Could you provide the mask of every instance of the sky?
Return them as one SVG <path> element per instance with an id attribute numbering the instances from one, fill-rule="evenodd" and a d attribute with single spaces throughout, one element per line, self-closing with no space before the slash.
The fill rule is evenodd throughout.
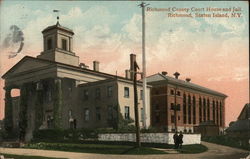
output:
<path id="1" fill-rule="evenodd" d="M 245 104 L 249 102 L 249 21 L 248 13 L 249 13 L 248 2 L 232 1 L 225 2 L 221 1 L 147 1 L 148 7 L 155 8 L 171 9 L 171 11 L 146 11 L 146 45 L 147 75 L 151 75 L 166 70 L 171 77 L 177 70 L 180 74 L 180 79 L 191 78 L 191 82 L 223 93 L 228 95 L 225 106 L 226 108 L 226 126 L 232 121 L 236 120 L 241 110 Z M 60 24 L 73 30 L 75 34 L 74 37 L 73 51 L 80 57 L 80 61 L 86 64 L 92 68 L 92 61 L 97 60 L 100 62 L 100 71 L 113 74 L 124 76 L 124 70 L 129 68 L 129 54 L 133 53 L 137 55 L 138 62 L 141 67 L 141 8 L 137 5 L 141 2 L 135 1 L 23 1 L 0 1 L 0 12 L 1 16 L 0 33 L 0 72 L 1 76 L 9 69 L 25 56 L 31 56 L 35 57 L 43 51 L 42 30 L 49 26 L 56 24 L 56 18 L 57 14 L 53 10 L 59 10 Z M 233 8 L 241 8 L 241 10 L 234 12 L 242 14 L 239 18 L 225 17 L 194 17 L 195 13 L 206 13 L 202 11 L 187 12 L 183 11 L 172 12 L 172 8 L 198 8 L 231 8 L 231 11 L 211 12 L 206 12 L 207 14 L 218 13 L 227 13 L 231 16 Z M 0 119 L 4 117 L 4 82 L 1 78 L 0 83 Z M 194 18 L 186 17 L 168 17 L 168 13 L 185 14 L 192 14 Z"/>

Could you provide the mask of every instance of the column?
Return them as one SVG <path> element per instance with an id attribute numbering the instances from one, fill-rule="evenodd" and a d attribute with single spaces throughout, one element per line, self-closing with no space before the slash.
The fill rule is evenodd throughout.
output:
<path id="1" fill-rule="evenodd" d="M 54 127 L 57 128 L 62 128 L 62 83 L 61 78 L 60 80 L 59 78 L 54 80 L 54 94 L 53 92 L 54 98 L 54 108 L 53 112 L 54 120 Z"/>
<path id="2" fill-rule="evenodd" d="M 36 83 L 35 101 L 35 129 L 39 129 L 39 128 L 43 123 L 43 118 L 44 114 L 43 110 L 43 106 L 44 90 L 42 85 L 42 81 L 40 81 Z"/>
<path id="3" fill-rule="evenodd" d="M 27 126 L 28 128 L 28 121 L 27 116 L 28 102 L 27 104 L 28 100 L 28 84 L 25 84 L 21 86 L 20 95 L 20 103 L 19 120 L 19 138 L 22 142 L 23 141 L 25 140 L 26 130 Z"/>
<path id="4" fill-rule="evenodd" d="M 13 128 L 13 108 L 12 103 L 11 92 L 11 88 L 5 88 L 5 114 L 4 123 L 5 129 L 7 132 L 11 132 Z"/>

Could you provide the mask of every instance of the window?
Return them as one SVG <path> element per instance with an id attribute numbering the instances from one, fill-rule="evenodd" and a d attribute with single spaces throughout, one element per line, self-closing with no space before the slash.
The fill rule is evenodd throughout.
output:
<path id="1" fill-rule="evenodd" d="M 193 124 L 196 124 L 196 99 L 194 95 L 193 98 Z"/>
<path id="2" fill-rule="evenodd" d="M 89 121 L 90 117 L 90 112 L 88 108 L 87 107 L 84 111 L 84 119 L 85 121 Z"/>
<path id="3" fill-rule="evenodd" d="M 125 98 L 129 98 L 129 88 L 128 87 L 124 87 L 124 96 Z"/>
<path id="4" fill-rule="evenodd" d="M 220 113 L 220 117 L 219 115 L 220 121 L 220 125 L 221 127 L 223 123 L 222 118 L 222 103 L 220 101 L 220 108 L 219 106 L 220 111 L 219 109 Z"/>
<path id="5" fill-rule="evenodd" d="M 171 110 L 175 110 L 176 108 L 176 111 L 180 111 L 180 104 L 177 104 L 175 108 L 175 104 L 173 103 L 171 103 Z"/>
<path id="6" fill-rule="evenodd" d="M 144 119 L 144 110 L 145 109 L 141 108 L 141 121 L 145 120 Z"/>
<path id="7" fill-rule="evenodd" d="M 51 102 L 52 100 L 52 92 L 49 88 L 49 90 L 47 90 L 46 95 L 47 102 Z"/>
<path id="8" fill-rule="evenodd" d="M 113 95 L 113 87 L 112 86 L 108 86 L 107 89 L 107 95 L 108 97 L 112 97 Z"/>
<path id="9" fill-rule="evenodd" d="M 177 95 L 180 96 L 181 96 L 181 95 L 180 91 L 177 91 Z"/>
<path id="10" fill-rule="evenodd" d="M 175 121 L 175 116 L 173 115 L 171 115 L 171 123 L 174 123 Z"/>
<path id="11" fill-rule="evenodd" d="M 67 50 L 67 40 L 66 39 L 62 39 L 62 48 L 63 50 Z"/>
<path id="12" fill-rule="evenodd" d="M 171 110 L 174 110 L 174 103 L 171 103 Z"/>
<path id="13" fill-rule="evenodd" d="M 142 101 L 143 97 L 143 90 L 140 90 L 140 98 Z"/>
<path id="14" fill-rule="evenodd" d="M 199 122 L 202 122 L 202 101 L 200 97 L 199 100 Z M 214 101 L 213 102 L 214 104 Z"/>
<path id="15" fill-rule="evenodd" d="M 125 118 L 126 119 L 128 119 L 126 120 L 130 119 L 130 113 L 129 106 L 125 106 L 125 116 L 124 114 Z"/>
<path id="16" fill-rule="evenodd" d="M 187 114 L 186 109 L 186 96 L 187 95 L 183 94 L 183 123 L 186 124 L 187 122 L 186 118 Z"/>
<path id="17" fill-rule="evenodd" d="M 180 104 L 177 104 L 177 109 L 176 107 L 177 111 L 180 111 Z"/>
<path id="18" fill-rule="evenodd" d="M 156 103 L 155 106 L 155 110 L 159 110 L 159 103 Z"/>
<path id="19" fill-rule="evenodd" d="M 170 95 L 174 95 L 174 90 L 171 89 L 170 93 L 172 94 Z"/>
<path id="20" fill-rule="evenodd" d="M 157 123 L 161 122 L 160 121 L 160 114 L 158 112 L 155 117 L 156 124 Z"/>
<path id="21" fill-rule="evenodd" d="M 47 40 L 47 50 L 51 50 L 52 48 L 52 39 L 50 38 L 48 39 Z"/>
<path id="22" fill-rule="evenodd" d="M 100 99 L 101 97 L 101 95 L 100 88 L 96 88 L 95 93 L 95 97 L 96 99 Z"/>
<path id="23" fill-rule="evenodd" d="M 113 120 L 113 109 L 112 105 L 109 105 L 108 108 L 108 120 Z"/>
<path id="24" fill-rule="evenodd" d="M 159 89 L 155 90 L 155 94 L 158 95 L 159 94 L 159 90 L 157 90 Z"/>
<path id="25" fill-rule="evenodd" d="M 100 107 L 96 107 L 96 120 L 98 121 L 102 120 L 101 119 Z"/>
<path id="26" fill-rule="evenodd" d="M 84 100 L 88 100 L 89 95 L 88 90 L 84 90 L 83 93 Z"/>
<path id="27" fill-rule="evenodd" d="M 191 97 L 192 96 L 188 95 L 188 124 L 191 124 L 192 120 L 191 122 Z"/>

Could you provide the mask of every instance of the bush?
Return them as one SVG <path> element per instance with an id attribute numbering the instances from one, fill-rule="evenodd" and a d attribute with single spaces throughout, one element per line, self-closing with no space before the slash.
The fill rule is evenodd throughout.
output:
<path id="1" fill-rule="evenodd" d="M 0 130 L 0 141 L 3 140 L 11 140 L 19 138 L 18 137 L 18 132 L 17 131 L 13 131 L 9 132 L 2 130 Z"/>

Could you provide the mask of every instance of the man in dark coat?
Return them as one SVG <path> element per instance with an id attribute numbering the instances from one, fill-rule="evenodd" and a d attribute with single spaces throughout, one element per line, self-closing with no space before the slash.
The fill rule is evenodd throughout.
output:
<path id="1" fill-rule="evenodd" d="M 181 150 L 182 147 L 183 141 L 183 135 L 181 130 L 180 133 L 178 136 L 178 146 Z"/>
<path id="2" fill-rule="evenodd" d="M 173 148 L 178 149 L 179 146 L 178 141 L 178 135 L 176 131 L 174 135 L 173 134 L 174 143 L 175 147 Z"/>

